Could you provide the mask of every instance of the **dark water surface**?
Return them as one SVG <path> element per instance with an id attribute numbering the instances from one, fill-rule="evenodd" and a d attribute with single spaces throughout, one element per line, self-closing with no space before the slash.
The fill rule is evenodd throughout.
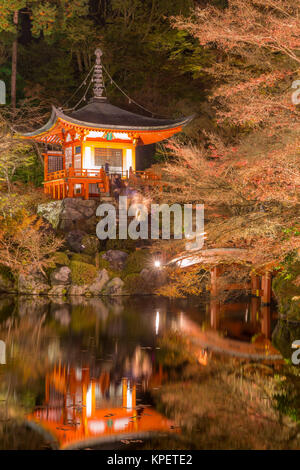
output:
<path id="1" fill-rule="evenodd" d="M 123 448 L 130 442 L 140 442 L 158 432 L 177 434 L 173 423 L 157 411 L 152 405 L 149 393 L 169 378 L 158 360 L 159 338 L 172 331 L 178 331 L 193 337 L 201 352 L 199 362 L 205 365 L 207 351 L 214 350 L 230 355 L 274 354 L 270 339 L 276 322 L 276 315 L 267 307 L 260 308 L 258 299 L 253 299 L 248 302 L 221 305 L 214 303 L 207 304 L 200 299 L 173 300 L 157 297 L 131 297 L 96 299 L 75 298 L 67 301 L 59 299 L 51 301 L 45 297 L 0 297 L 0 399 L 2 423 L 21 420 L 25 427 L 12 440 L 0 433 L 0 448 L 83 448 L 96 446 L 106 448 Z M 40 441 L 32 445 L 32 434 L 40 435 Z"/>

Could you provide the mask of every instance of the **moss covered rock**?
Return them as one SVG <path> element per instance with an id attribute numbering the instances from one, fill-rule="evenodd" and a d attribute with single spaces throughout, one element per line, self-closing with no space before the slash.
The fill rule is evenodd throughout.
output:
<path id="1" fill-rule="evenodd" d="M 71 261 L 70 265 L 71 273 L 72 284 L 80 286 L 92 284 L 96 278 L 97 276 L 97 270 L 95 266 L 93 265 L 78 261 Z"/>
<path id="2" fill-rule="evenodd" d="M 84 254 L 95 256 L 98 251 L 99 251 L 100 247 L 100 243 L 99 239 L 95 236 L 91 235 L 85 235 L 82 239 L 83 253 L 86 253 Z"/>
<path id="3" fill-rule="evenodd" d="M 76 253 L 71 256 L 71 261 L 76 261 L 83 262 L 89 264 L 95 264 L 95 258 L 92 256 L 88 254 L 82 253 Z"/>
<path id="4" fill-rule="evenodd" d="M 56 252 L 53 258 L 53 261 L 56 265 L 61 266 L 69 266 L 70 262 L 68 255 L 64 252 Z"/>
<path id="5" fill-rule="evenodd" d="M 109 295 L 113 296 L 124 295 L 124 289 L 123 291 L 124 285 L 124 283 L 120 278 L 116 277 L 107 283 L 102 293 L 105 295 Z"/>

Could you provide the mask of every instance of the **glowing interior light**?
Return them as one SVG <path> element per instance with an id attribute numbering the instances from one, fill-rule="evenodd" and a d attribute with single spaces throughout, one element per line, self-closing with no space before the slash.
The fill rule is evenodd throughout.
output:
<path id="1" fill-rule="evenodd" d="M 133 159 L 132 150 L 130 149 L 126 149 L 126 159 L 125 170 L 129 171 L 133 166 Z"/>
<path id="2" fill-rule="evenodd" d="M 90 147 L 86 147 L 85 150 L 85 155 L 84 153 L 85 158 L 84 163 L 84 168 L 88 169 L 92 168 L 92 158 L 91 149 Z"/>
<path id="3" fill-rule="evenodd" d="M 159 260 L 155 260 L 154 265 L 157 269 L 158 268 L 161 266 L 161 262 Z"/>
<path id="4" fill-rule="evenodd" d="M 92 389 L 90 384 L 89 387 L 87 391 L 86 398 L 86 413 L 87 417 L 90 417 L 92 413 Z"/>
<path id="5" fill-rule="evenodd" d="M 159 330 L 159 323 L 160 315 L 158 310 L 156 313 L 155 325 L 155 329 L 156 335 L 158 334 Z"/>
<path id="6" fill-rule="evenodd" d="M 127 405 L 126 403 L 127 408 L 132 409 L 132 392 L 130 388 L 130 384 L 128 380 L 127 389 Z"/>

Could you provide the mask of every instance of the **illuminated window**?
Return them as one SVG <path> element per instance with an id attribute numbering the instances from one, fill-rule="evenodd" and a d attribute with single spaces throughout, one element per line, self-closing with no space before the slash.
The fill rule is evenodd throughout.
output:
<path id="1" fill-rule="evenodd" d="M 98 167 L 105 167 L 105 164 L 108 163 L 110 167 L 118 167 L 122 168 L 122 150 L 120 149 L 104 148 L 95 148 L 94 159 L 94 165 Z"/>

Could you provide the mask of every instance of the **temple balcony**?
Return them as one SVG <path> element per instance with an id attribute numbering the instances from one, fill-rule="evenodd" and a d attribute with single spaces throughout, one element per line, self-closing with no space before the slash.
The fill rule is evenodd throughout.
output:
<path id="1" fill-rule="evenodd" d="M 97 170 L 91 169 L 79 169 L 69 168 L 45 173 L 44 192 L 54 199 L 63 199 L 67 197 L 78 197 L 86 199 L 93 198 L 101 198 L 101 195 L 111 195 L 112 190 L 111 179 L 111 175 L 107 174 L 104 169 Z M 140 171 L 127 170 L 118 173 L 121 177 L 123 181 L 128 181 L 131 187 L 139 188 L 151 185 L 161 185 L 161 177 L 150 170 Z"/>

